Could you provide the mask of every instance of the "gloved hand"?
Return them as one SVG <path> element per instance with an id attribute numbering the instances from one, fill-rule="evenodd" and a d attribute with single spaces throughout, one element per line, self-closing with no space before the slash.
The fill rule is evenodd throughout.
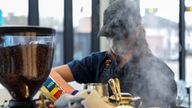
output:
<path id="1" fill-rule="evenodd" d="M 115 108 L 115 107 L 104 101 L 104 99 L 100 96 L 98 92 L 94 90 L 82 90 L 84 91 L 79 91 L 75 96 L 68 94 L 64 94 L 53 104 L 58 108 Z"/>
<path id="2" fill-rule="evenodd" d="M 85 91 L 85 93 L 82 94 L 85 96 L 86 96 L 85 99 L 81 101 L 81 103 L 84 107 L 85 108 L 115 108 L 115 107 L 111 105 L 104 101 L 104 99 L 100 96 L 98 92 L 94 90 L 90 90 L 92 91 L 87 91 L 87 96 Z M 78 95 L 80 95 L 79 93 Z"/>
<path id="3" fill-rule="evenodd" d="M 79 96 L 75 96 L 65 93 L 61 95 L 60 98 L 53 104 L 58 108 L 83 108 L 83 107 L 81 103 L 82 100 L 84 100 L 84 98 Z"/>

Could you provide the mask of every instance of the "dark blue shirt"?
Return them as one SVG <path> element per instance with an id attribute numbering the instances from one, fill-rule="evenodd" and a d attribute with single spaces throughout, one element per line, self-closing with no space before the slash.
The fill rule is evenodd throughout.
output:
<path id="1" fill-rule="evenodd" d="M 99 52 L 93 53 L 90 55 L 86 57 L 81 60 L 74 60 L 68 63 L 69 66 L 73 74 L 75 80 L 80 83 L 97 83 L 99 81 L 99 77 L 103 71 L 104 67 L 105 60 L 107 59 L 109 55 L 108 52 L 104 51 L 106 52 Z"/>

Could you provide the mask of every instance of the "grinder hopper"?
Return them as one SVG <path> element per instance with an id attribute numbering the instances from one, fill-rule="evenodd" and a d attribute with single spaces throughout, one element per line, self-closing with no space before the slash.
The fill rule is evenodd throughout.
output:
<path id="1" fill-rule="evenodd" d="M 8 90 L 12 97 L 7 108 L 34 108 L 36 107 L 35 103 L 32 98 L 36 93 L 42 85 L 49 75 L 52 64 L 54 47 L 53 42 L 54 37 L 55 33 L 55 30 L 50 28 L 31 26 L 3 26 L 5 27 L 0 27 L 0 83 Z"/>

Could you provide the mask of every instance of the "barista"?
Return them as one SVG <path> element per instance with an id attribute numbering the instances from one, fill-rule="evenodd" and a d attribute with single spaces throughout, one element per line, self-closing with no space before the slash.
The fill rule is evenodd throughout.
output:
<path id="1" fill-rule="evenodd" d="M 139 7 L 138 2 L 134 2 L 133 0 L 116 0 L 105 10 L 104 15 L 104 24 L 98 35 L 106 37 L 110 47 L 109 51 L 99 52 L 95 52 L 81 60 L 74 60 L 64 65 L 56 67 L 52 69 L 51 75 L 57 75 L 61 77 L 68 82 L 72 81 L 76 81 L 80 83 L 107 83 L 110 78 L 116 77 L 120 79 L 122 92 L 128 92 L 136 96 L 140 96 L 143 100 L 143 104 L 148 107 L 152 107 L 156 106 L 166 108 L 171 106 L 175 104 L 177 90 L 173 72 L 166 64 L 154 56 L 152 54 L 148 47 L 145 37 L 145 32 L 143 27 L 141 23 L 141 19 L 139 11 Z M 74 90 L 71 88 L 70 93 Z"/>

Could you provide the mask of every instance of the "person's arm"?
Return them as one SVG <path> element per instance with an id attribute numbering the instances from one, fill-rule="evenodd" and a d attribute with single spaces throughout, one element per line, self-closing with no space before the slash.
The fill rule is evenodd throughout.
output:
<path id="1" fill-rule="evenodd" d="M 80 60 L 73 60 L 68 63 L 64 65 L 53 68 L 50 75 L 57 75 L 63 79 L 68 82 L 76 80 L 78 83 L 91 83 L 95 81 L 96 76 L 97 68 L 99 64 L 99 62 L 103 61 L 103 60 L 105 57 L 107 52 L 101 52 L 103 53 L 98 52 L 97 53 L 93 53 L 90 55 L 85 57 Z"/>
<path id="2" fill-rule="evenodd" d="M 71 94 L 75 89 L 66 82 L 74 81 L 74 79 L 71 71 L 68 65 L 67 64 L 65 65 L 59 66 L 52 69 L 50 75 L 60 86 L 66 93 L 70 93 Z"/>
<path id="3" fill-rule="evenodd" d="M 59 75 L 64 79 L 66 80 L 64 81 L 71 82 L 69 81 L 74 81 L 74 78 L 71 70 L 69 66 L 67 65 L 69 64 L 64 64 L 66 65 L 63 65 L 56 67 L 51 70 L 51 75 L 54 74 L 58 74 Z"/>

